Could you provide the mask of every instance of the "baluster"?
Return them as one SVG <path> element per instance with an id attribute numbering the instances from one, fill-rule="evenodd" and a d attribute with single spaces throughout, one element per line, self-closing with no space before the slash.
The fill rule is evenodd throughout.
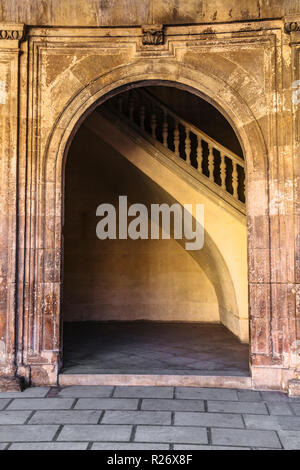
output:
<path id="1" fill-rule="evenodd" d="M 221 163 L 220 164 L 220 172 L 221 186 L 223 190 L 226 190 L 226 169 L 225 156 L 223 152 L 220 152 Z"/>
<path id="2" fill-rule="evenodd" d="M 152 137 L 156 139 L 156 133 L 157 119 L 155 109 L 155 107 L 154 106 L 152 111 L 151 118 L 151 131 Z"/>
<path id="3" fill-rule="evenodd" d="M 134 98 L 132 93 L 130 93 L 128 103 L 129 118 L 133 123 L 134 121 Z"/>
<path id="4" fill-rule="evenodd" d="M 140 111 L 140 126 L 144 131 L 145 129 L 145 105 L 143 104 L 141 104 Z"/>
<path id="5" fill-rule="evenodd" d="M 209 150 L 208 159 L 208 165 L 209 179 L 212 181 L 214 181 L 214 160 L 213 147 L 209 142 L 208 146 Z"/>
<path id="6" fill-rule="evenodd" d="M 232 181 L 233 192 L 233 196 L 237 199 L 238 199 L 238 177 L 237 164 L 236 162 L 232 162 L 233 164 Z"/>
<path id="7" fill-rule="evenodd" d="M 192 165 L 191 154 L 191 142 L 190 131 L 187 129 L 185 129 L 186 134 L 185 143 L 186 158 L 186 162 Z"/>
<path id="8" fill-rule="evenodd" d="M 202 171 L 203 153 L 202 140 L 198 135 L 197 139 L 196 154 L 197 164 L 197 168 L 200 173 L 204 172 Z"/>
<path id="9" fill-rule="evenodd" d="M 174 134 L 174 150 L 176 155 L 179 156 L 180 156 L 180 148 L 179 150 L 180 144 L 180 138 L 179 125 L 178 121 L 175 121 Z"/>
<path id="10" fill-rule="evenodd" d="M 163 145 L 166 147 L 168 147 L 168 124 L 167 113 L 168 112 L 164 111 L 163 120 L 162 129 L 162 133 Z"/>

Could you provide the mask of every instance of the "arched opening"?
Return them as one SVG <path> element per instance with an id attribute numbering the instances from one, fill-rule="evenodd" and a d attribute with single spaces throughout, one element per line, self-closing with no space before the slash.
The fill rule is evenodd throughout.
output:
<path id="1" fill-rule="evenodd" d="M 64 323 L 64 373 L 107 373 L 248 375 L 248 362 L 247 236 L 244 182 L 245 176 L 243 153 L 239 140 L 228 121 L 212 104 L 188 90 L 156 82 L 150 84 L 146 82 L 124 89 L 94 110 L 78 130 L 69 147 L 65 170 L 64 269 L 64 291 L 62 313 Z M 108 202 L 118 209 L 120 195 L 126 195 L 128 205 L 142 203 L 147 209 L 149 228 L 151 224 L 151 205 L 155 204 L 204 205 L 204 246 L 198 250 L 186 250 L 186 237 L 162 239 L 162 231 L 159 239 L 135 239 L 115 237 L 101 240 L 96 237 L 97 206 Z M 118 216 L 115 233 L 119 234 Z"/>

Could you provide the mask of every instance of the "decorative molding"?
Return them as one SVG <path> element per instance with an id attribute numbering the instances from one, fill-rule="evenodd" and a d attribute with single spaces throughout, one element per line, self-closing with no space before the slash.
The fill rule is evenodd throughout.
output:
<path id="1" fill-rule="evenodd" d="M 143 25 L 142 28 L 142 33 L 143 35 L 142 40 L 142 44 L 145 45 L 159 45 L 164 44 L 164 29 L 163 25 Z"/>
<path id="2" fill-rule="evenodd" d="M 299 14 L 296 14 L 292 15 L 288 15 L 284 17 L 284 29 L 285 33 L 290 34 L 294 32 L 300 31 L 300 16 Z"/>
<path id="3" fill-rule="evenodd" d="M 24 24 L 6 24 L 0 23 L 0 41 L 3 40 L 9 40 L 20 41 L 24 39 L 25 35 L 25 29 Z"/>

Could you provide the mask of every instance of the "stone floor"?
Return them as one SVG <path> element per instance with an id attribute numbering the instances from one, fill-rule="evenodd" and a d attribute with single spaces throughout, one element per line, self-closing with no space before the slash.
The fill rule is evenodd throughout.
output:
<path id="1" fill-rule="evenodd" d="M 102 323 L 98 322 L 81 322 L 77 323 L 64 323 L 64 366 L 63 373 L 90 373 L 165 374 L 249 376 L 248 358 L 248 345 L 240 343 L 238 339 L 222 325 L 216 324 L 194 323 L 121 322 Z"/>
<path id="2" fill-rule="evenodd" d="M 148 449 L 152 450 L 235 449 L 300 449 L 300 398 L 290 398 L 283 393 L 228 389 L 173 387 L 149 387 L 75 386 L 62 388 L 29 388 L 21 393 L 16 392 L 0 393 L 0 450 L 43 449 L 79 449 L 135 450 Z"/>

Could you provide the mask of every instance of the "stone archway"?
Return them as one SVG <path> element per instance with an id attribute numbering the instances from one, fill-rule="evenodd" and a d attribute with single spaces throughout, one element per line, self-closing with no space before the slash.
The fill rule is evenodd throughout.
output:
<path id="1" fill-rule="evenodd" d="M 102 76 L 84 88 L 70 100 L 53 127 L 44 152 L 40 169 L 38 197 L 37 204 L 41 215 L 39 219 L 38 230 L 41 249 L 39 278 L 40 282 L 36 287 L 38 301 L 31 307 L 36 311 L 42 306 L 42 315 L 36 315 L 35 331 L 39 331 L 41 336 L 37 337 L 35 359 L 30 361 L 32 382 L 36 384 L 47 383 L 56 383 L 60 360 L 60 311 L 61 267 L 61 240 L 64 161 L 72 135 L 87 115 L 102 101 L 113 95 L 123 86 L 129 86 L 137 82 L 142 83 L 152 81 L 170 81 L 170 77 L 176 77 L 176 83 L 183 87 L 187 87 L 206 97 L 222 111 L 232 124 L 242 143 L 247 164 L 247 206 L 249 225 L 249 262 L 250 284 L 257 274 L 254 267 L 255 232 L 255 220 L 259 213 L 255 195 L 259 188 L 261 196 L 260 207 L 268 208 L 268 199 L 266 187 L 267 175 L 265 146 L 259 127 L 250 110 L 231 87 L 216 77 L 209 77 L 200 71 L 188 67 L 184 69 L 177 63 L 166 60 L 163 66 L 155 61 L 147 61 L 147 71 L 137 63 L 117 68 Z M 254 284 L 250 289 L 250 307 L 256 309 L 256 288 Z M 252 334 L 251 349 L 253 357 L 259 349 L 256 334 Z M 252 333 L 256 326 L 252 320 Z M 265 225 L 264 230 L 269 230 Z M 268 236 L 266 231 L 264 237 Z"/>
<path id="2" fill-rule="evenodd" d="M 107 16 L 88 18 L 76 15 L 62 23 L 54 14 L 52 27 L 46 18 L 10 13 L 4 17 L 14 22 L 1 24 L 1 116 L 2 140 L 1 221 L 2 237 L 1 250 L 0 385 L 6 381 L 16 383 L 18 374 L 30 384 L 56 383 L 59 358 L 59 312 L 61 273 L 62 178 L 64 157 L 72 135 L 90 110 L 103 99 L 115 93 L 118 87 L 145 80 L 163 80 L 176 82 L 178 86 L 189 86 L 204 96 L 223 112 L 239 136 L 246 157 L 248 182 L 249 296 L 251 323 L 252 386 L 288 390 L 290 379 L 299 378 L 299 353 L 294 346 L 299 338 L 299 252 L 298 175 L 297 154 L 299 145 L 298 124 L 298 108 L 292 100 L 293 81 L 298 79 L 299 33 L 290 27 L 299 20 L 283 9 L 283 17 L 278 19 L 243 20 L 243 15 L 210 23 L 181 23 L 183 18 L 165 16 L 166 26 L 154 27 L 154 39 L 150 37 L 148 28 L 140 28 L 128 13 L 122 26 L 116 18 L 113 27 L 107 24 Z M 15 22 L 28 20 L 28 26 Z"/>

